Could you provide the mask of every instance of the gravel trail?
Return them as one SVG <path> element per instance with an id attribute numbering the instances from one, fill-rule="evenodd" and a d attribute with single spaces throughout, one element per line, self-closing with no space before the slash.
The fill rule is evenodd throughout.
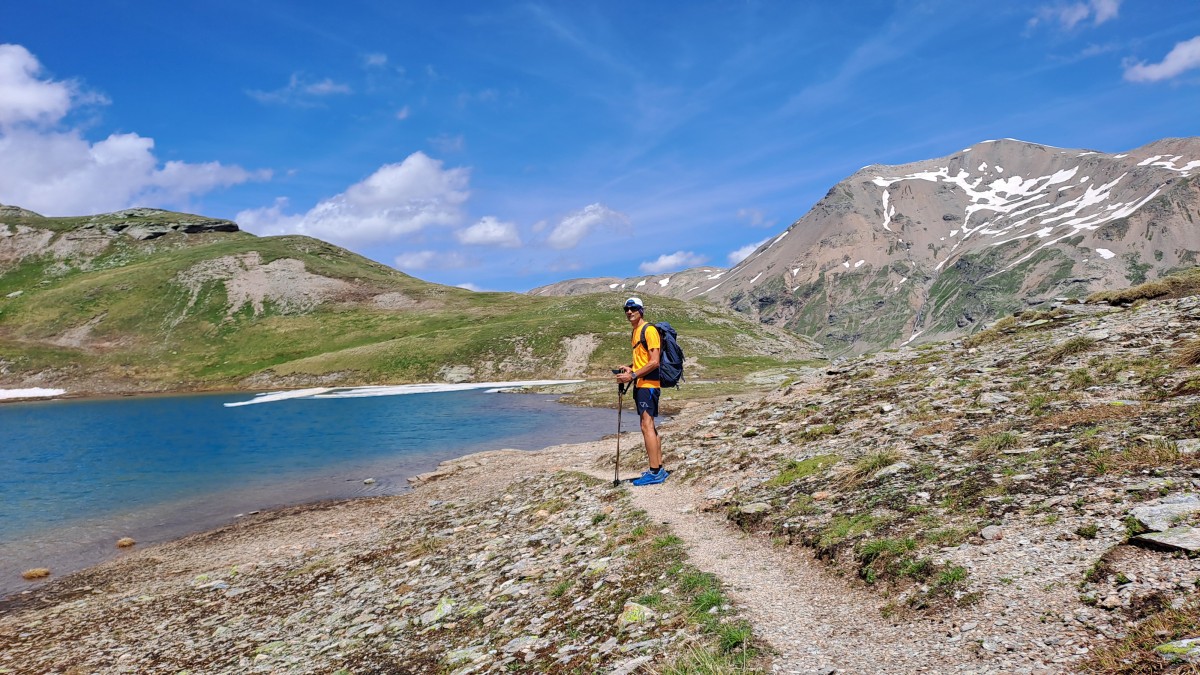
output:
<path id="1" fill-rule="evenodd" d="M 881 617 L 881 601 L 849 586 L 819 565 L 730 527 L 723 518 L 697 510 L 704 498 L 688 485 L 671 481 L 656 487 L 629 487 L 635 505 L 648 513 L 651 518 L 668 526 L 684 542 L 692 565 L 718 576 L 757 633 L 775 649 L 774 673 L 966 673 L 991 670 L 960 643 L 948 643 L 936 621 L 907 619 L 897 625 Z"/>

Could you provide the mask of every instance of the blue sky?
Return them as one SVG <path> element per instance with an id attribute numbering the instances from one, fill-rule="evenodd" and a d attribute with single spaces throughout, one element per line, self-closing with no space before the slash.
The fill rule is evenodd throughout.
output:
<path id="1" fill-rule="evenodd" d="M 481 290 L 519 291 L 566 278 L 660 273 L 697 265 L 729 266 L 800 217 L 837 182 L 868 163 L 895 164 L 948 155 L 982 140 L 1009 137 L 1056 146 L 1118 152 L 1164 137 L 1200 135 L 1200 2 L 1193 0 L 797 2 L 406 2 L 215 0 L 193 3 L 0 0 L 0 201 L 51 215 L 80 215 L 148 205 L 234 219 L 254 234 L 304 233 L 328 240 L 426 280 Z"/>

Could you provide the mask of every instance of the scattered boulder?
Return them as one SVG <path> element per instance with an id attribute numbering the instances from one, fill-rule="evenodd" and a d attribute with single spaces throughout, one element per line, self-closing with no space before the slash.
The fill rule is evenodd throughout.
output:
<path id="1" fill-rule="evenodd" d="M 1164 531 L 1145 533 L 1134 538 L 1135 541 L 1156 545 L 1172 549 L 1194 552 L 1200 551 L 1200 529 L 1189 527 L 1175 527 Z"/>
<path id="2" fill-rule="evenodd" d="M 1176 495 L 1163 499 L 1161 504 L 1135 507 L 1129 513 L 1147 530 L 1161 532 L 1169 529 L 1182 520 L 1200 512 L 1200 498 L 1195 494 L 1188 494 Z"/>

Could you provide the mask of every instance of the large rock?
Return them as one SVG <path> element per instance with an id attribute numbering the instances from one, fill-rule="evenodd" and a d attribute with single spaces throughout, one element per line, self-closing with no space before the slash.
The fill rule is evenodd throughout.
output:
<path id="1" fill-rule="evenodd" d="M 1134 538 L 1137 541 L 1148 543 L 1164 547 L 1192 552 L 1200 551 L 1200 529 L 1188 527 L 1175 527 L 1162 532 L 1153 532 L 1140 535 Z"/>
<path id="2" fill-rule="evenodd" d="M 1145 528 L 1152 531 L 1161 532 L 1169 529 L 1177 523 L 1200 511 L 1200 498 L 1195 494 L 1188 494 L 1176 495 L 1163 499 L 1160 504 L 1137 507 L 1131 510 L 1131 515 Z"/>

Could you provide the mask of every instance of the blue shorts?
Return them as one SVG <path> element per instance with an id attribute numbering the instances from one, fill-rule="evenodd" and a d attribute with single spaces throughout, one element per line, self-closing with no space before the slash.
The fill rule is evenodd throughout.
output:
<path id="1" fill-rule="evenodd" d="M 639 416 L 644 412 L 655 418 L 658 416 L 658 405 L 661 390 L 657 388 L 635 388 L 633 396 Z"/>

